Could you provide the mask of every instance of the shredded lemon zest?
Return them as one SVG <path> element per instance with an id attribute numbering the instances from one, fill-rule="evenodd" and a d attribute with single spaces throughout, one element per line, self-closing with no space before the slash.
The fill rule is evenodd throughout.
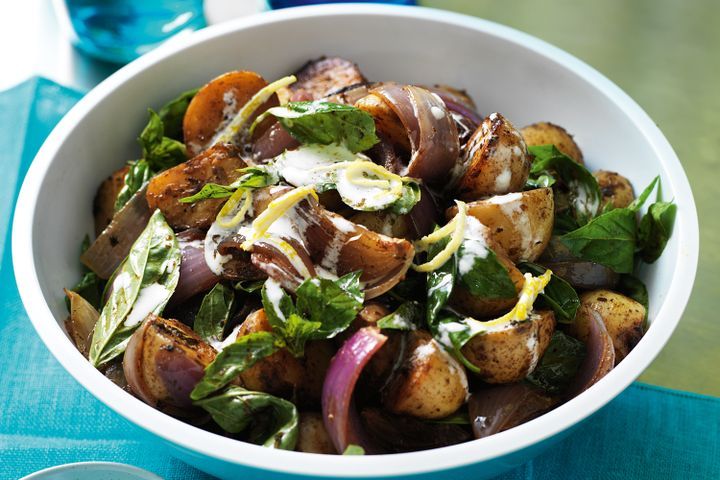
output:
<path id="1" fill-rule="evenodd" d="M 271 225 L 291 208 L 308 196 L 312 196 L 315 200 L 319 200 L 313 185 L 296 188 L 272 201 L 263 212 L 254 219 L 251 226 L 251 231 L 246 240 L 241 244 L 241 248 L 245 250 L 249 250 L 255 242 L 264 237 Z"/>
<path id="2" fill-rule="evenodd" d="M 252 204 L 252 193 L 251 189 L 238 188 L 223 206 L 217 216 L 216 219 L 218 225 L 223 228 L 230 228 L 234 227 L 243 221 Z M 243 200 L 243 204 L 237 213 L 235 213 L 231 219 L 227 220 L 227 217 L 234 211 L 241 200 Z"/>
<path id="3" fill-rule="evenodd" d="M 225 128 L 216 134 L 211 143 L 213 145 L 231 142 L 248 122 L 253 113 L 273 95 L 279 90 L 288 86 L 298 80 L 294 75 L 290 75 L 275 81 L 267 85 L 261 89 L 240 109 L 236 115 Z"/>
<path id="4" fill-rule="evenodd" d="M 370 161 L 360 160 L 362 161 L 347 162 L 345 169 L 345 174 L 348 180 L 355 185 L 385 189 L 387 189 L 391 195 L 398 197 L 402 196 L 402 177 L 392 173 L 383 167 Z M 367 173 L 380 177 L 375 179 L 364 176 Z"/>
<path id="5" fill-rule="evenodd" d="M 447 262 L 460 246 L 464 238 L 467 219 L 467 206 L 463 201 L 455 200 L 456 204 L 458 208 L 458 212 L 448 225 L 453 224 L 450 242 L 431 260 L 425 263 L 418 265 L 412 264 L 413 269 L 419 272 L 430 272 L 439 268 Z M 440 240 L 448 234 L 436 235 L 444 229 L 441 229 L 427 236 L 422 238 L 417 242 L 421 248 L 427 246 Z"/>

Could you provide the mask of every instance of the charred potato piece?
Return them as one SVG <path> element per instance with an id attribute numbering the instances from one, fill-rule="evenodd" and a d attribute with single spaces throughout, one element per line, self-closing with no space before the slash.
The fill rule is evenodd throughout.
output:
<path id="1" fill-rule="evenodd" d="M 197 228 L 209 229 L 226 199 L 207 199 L 192 203 L 180 203 L 181 199 L 197 193 L 207 183 L 215 183 L 227 186 L 242 175 L 238 170 L 245 167 L 246 163 L 242 160 L 238 148 L 227 145 L 218 145 L 183 163 L 158 174 L 150 180 L 147 191 L 147 201 L 151 211 L 159 207 L 168 222 L 174 229 Z"/>
<path id="2" fill-rule="evenodd" d="M 295 74 L 297 81 L 289 87 L 294 96 L 305 94 L 314 99 L 320 99 L 345 87 L 366 82 L 365 78 L 360 71 L 356 64 L 345 59 L 337 57 L 322 58 L 308 62 Z"/>
<path id="3" fill-rule="evenodd" d="M 115 211 L 114 205 L 119 193 L 125 184 L 125 176 L 129 170 L 129 166 L 126 166 L 112 173 L 107 179 L 102 182 L 97 191 L 93 205 L 93 210 L 95 225 L 95 232 L 96 238 L 109 225 L 114 215 Z"/>
<path id="4" fill-rule="evenodd" d="M 573 138 L 564 128 L 549 122 L 539 122 L 524 127 L 521 131 L 523 138 L 528 146 L 532 146 L 552 144 L 559 150 L 580 164 L 584 164 L 582 152 L 575 142 Z"/>
<path id="5" fill-rule="evenodd" d="M 335 351 L 332 341 L 322 340 L 307 342 L 305 349 L 305 354 L 301 361 L 304 371 L 303 381 L 300 387 L 300 400 L 306 404 L 316 404 L 321 398 L 324 379 Z"/>
<path id="6" fill-rule="evenodd" d="M 214 79 L 201 88 L 189 104 L 183 122 L 183 135 L 189 156 L 194 156 L 211 146 L 210 143 L 218 130 L 231 120 L 240 109 L 244 105 L 261 89 L 268 84 L 258 73 L 247 71 L 233 71 L 224 74 Z M 270 99 L 257 110 L 250 121 L 270 107 L 278 105 L 277 95 L 273 95 Z M 260 125 L 254 135 L 260 136 L 270 124 Z"/>
<path id="7" fill-rule="evenodd" d="M 377 131 L 385 136 L 392 144 L 397 146 L 406 152 L 410 152 L 411 148 L 410 142 L 407 131 L 398 116 L 392 109 L 388 103 L 379 96 L 372 93 L 360 99 L 355 104 L 356 107 L 370 114 L 374 119 Z"/>
<path id="8" fill-rule="evenodd" d="M 506 327 L 475 336 L 463 347 L 462 352 L 468 361 L 480 369 L 479 378 L 488 383 L 496 384 L 517 382 L 521 380 L 534 370 L 549 344 L 556 322 L 552 311 L 540 311 L 532 313 L 527 321 L 522 322 L 508 323 Z"/>
<path id="9" fill-rule="evenodd" d="M 410 238 L 412 234 L 407 216 L 403 215 L 399 215 L 389 212 L 358 212 L 348 219 L 352 222 L 361 225 L 374 232 L 396 238 Z"/>
<path id="10" fill-rule="evenodd" d="M 646 312 L 644 306 L 629 297 L 610 290 L 595 290 L 583 293 L 580 297 L 581 305 L 574 323 L 569 326 L 569 333 L 582 341 L 586 341 L 588 336 L 590 318 L 587 309 L 597 312 L 601 317 L 612 340 L 615 351 L 615 360 L 618 364 L 637 344 L 643 336 Z"/>
<path id="11" fill-rule="evenodd" d="M 617 173 L 603 170 L 599 170 L 593 174 L 597 181 L 602 194 L 602 206 L 610 203 L 616 208 L 623 208 L 629 206 L 635 198 L 632 185 L 627 178 Z"/>
<path id="12" fill-rule="evenodd" d="M 314 412 L 303 412 L 299 414 L 298 437 L 296 450 L 302 452 L 324 454 L 338 454 L 328 434 L 321 414 Z"/>
<path id="13" fill-rule="evenodd" d="M 417 330 L 409 333 L 407 355 L 398 369 L 390 380 L 384 392 L 383 405 L 391 413 L 408 415 L 419 418 L 436 419 L 445 417 L 455 412 L 464 404 L 468 394 L 468 383 L 464 367 L 444 350 L 441 346 L 428 332 Z"/>
<path id="14" fill-rule="evenodd" d="M 488 199 L 475 201 L 468 204 L 468 214 L 473 216 L 490 229 L 495 242 L 513 262 L 526 261 L 534 261 L 542 254 L 549 242 L 552 235 L 554 216 L 553 192 L 551 188 L 540 188 L 538 189 L 492 197 Z M 448 210 L 446 217 L 450 220 L 457 212 L 457 207 L 453 207 Z"/>
<path id="15" fill-rule="evenodd" d="M 510 122 L 498 113 L 493 113 L 486 118 L 471 137 L 463 154 L 462 163 L 464 167 L 464 172 L 460 178 L 455 192 L 462 200 L 471 201 L 490 195 L 499 195 L 513 192 L 522 191 L 529 175 L 531 162 L 526 145 L 520 134 Z"/>
<path id="16" fill-rule="evenodd" d="M 164 409 L 175 409 L 184 410 L 192 408 L 190 393 L 195 386 L 203 378 L 205 368 L 214 360 L 216 353 L 214 349 L 200 338 L 193 330 L 176 320 L 164 319 L 151 314 L 131 337 L 123 358 L 123 370 L 128 383 L 133 393 L 149 404 Z"/>
<path id="17" fill-rule="evenodd" d="M 473 295 L 462 283 L 458 283 L 453 289 L 450 302 L 453 307 L 470 316 L 477 318 L 488 318 L 508 312 L 517 303 L 517 295 L 521 290 L 524 284 L 524 278 L 522 272 L 508 259 L 501 254 L 497 254 L 498 259 L 502 265 L 506 268 L 515 287 L 516 293 L 515 297 L 505 298 L 488 298 L 477 295 Z"/>

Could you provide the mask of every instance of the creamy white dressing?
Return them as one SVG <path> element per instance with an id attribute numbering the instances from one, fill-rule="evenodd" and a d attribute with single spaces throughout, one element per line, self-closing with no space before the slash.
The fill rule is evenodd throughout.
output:
<path id="1" fill-rule="evenodd" d="M 357 183 L 357 177 L 351 174 L 349 169 L 342 169 L 338 171 L 336 181 L 336 189 L 345 203 L 361 210 L 380 210 L 397 201 L 399 197 L 398 192 L 402 194 L 402 182 L 398 179 L 385 179 L 379 178 L 371 172 L 365 170 L 361 175 L 361 179 L 365 179 L 377 183 L 377 185 L 368 185 Z"/>
<path id="2" fill-rule="evenodd" d="M 237 100 L 233 89 L 226 90 L 223 95 L 223 100 L 224 104 L 223 111 L 223 123 L 228 122 L 234 117 L 238 110 Z M 220 129 L 225 125 L 221 125 Z"/>
<path id="3" fill-rule="evenodd" d="M 474 217 L 470 215 L 467 218 L 464 239 L 459 255 L 458 264 L 458 271 L 461 276 L 465 275 L 471 271 L 475 263 L 476 259 L 483 259 L 487 257 L 488 253 L 488 237 L 489 233 L 487 227 Z"/>
<path id="4" fill-rule="evenodd" d="M 139 292 L 138 296 L 134 303 L 131 311 L 124 321 L 124 326 L 130 328 L 136 326 L 146 318 L 154 310 L 168 298 L 171 293 L 166 287 L 160 284 L 154 283 L 142 288 Z"/>
<path id="5" fill-rule="evenodd" d="M 221 341 L 212 339 L 209 342 L 212 347 L 219 353 L 220 352 L 229 345 L 230 345 L 236 342 L 238 337 L 239 331 L 241 327 L 241 324 L 237 325 L 225 339 Z"/>
<path id="6" fill-rule="evenodd" d="M 493 197 L 485 201 L 499 206 L 503 214 L 508 218 L 518 231 L 523 256 L 529 253 L 535 241 L 533 231 L 533 227 L 528 213 L 528 209 L 523 209 L 523 194 L 519 192 Z"/>
<path id="7" fill-rule="evenodd" d="M 509 189 L 512 177 L 512 173 L 511 168 L 507 167 L 496 177 L 494 186 L 496 191 L 505 191 Z"/>
<path id="8" fill-rule="evenodd" d="M 275 280 L 271 278 L 268 278 L 265 283 L 264 286 L 266 296 L 280 320 L 285 321 L 286 319 L 283 313 L 280 308 L 280 302 L 283 297 L 284 292 L 280 284 Z"/>
<path id="9" fill-rule="evenodd" d="M 437 106 L 434 105 L 430 107 L 430 110 L 433 116 L 436 120 L 441 120 L 446 117 L 445 116 L 445 111 L 441 108 Z"/>
<path id="10" fill-rule="evenodd" d="M 526 345 L 527 349 L 531 356 L 531 361 L 528 369 L 528 373 L 532 372 L 536 368 L 539 358 L 539 352 L 538 345 L 539 347 L 538 337 L 537 326 L 528 339 Z"/>

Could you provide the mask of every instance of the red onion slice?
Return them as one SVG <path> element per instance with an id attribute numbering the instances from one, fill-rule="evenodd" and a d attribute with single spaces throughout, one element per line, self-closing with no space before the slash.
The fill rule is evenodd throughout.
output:
<path id="1" fill-rule="evenodd" d="M 252 151 L 253 159 L 261 163 L 266 160 L 273 158 L 287 150 L 290 150 L 298 147 L 301 144 L 294 138 L 283 128 L 279 122 L 275 122 L 255 141 L 252 147 Z"/>
<path id="2" fill-rule="evenodd" d="M 347 340 L 332 359 L 323 384 L 322 401 L 322 411 L 326 429 L 338 453 L 343 453 L 350 444 L 360 445 L 367 453 L 377 453 L 378 449 L 368 438 L 362 427 L 360 418 L 352 400 L 354 388 L 363 369 L 371 358 L 384 344 L 387 340 L 386 336 L 381 334 L 379 329 L 372 327 L 363 327 Z"/>
<path id="3" fill-rule="evenodd" d="M 406 171 L 401 174 L 422 179 L 429 183 L 438 183 L 443 181 L 458 159 L 460 148 L 456 124 L 443 101 L 436 95 L 423 88 L 409 85 L 384 84 L 370 91 L 382 97 L 397 115 L 408 133 L 411 145 L 412 155 Z"/>
<path id="4" fill-rule="evenodd" d="M 181 250 L 181 259 L 179 281 L 171 299 L 171 305 L 177 305 L 198 294 L 210 290 L 220 279 L 211 271 L 207 265 L 204 254 L 204 238 L 205 234 L 202 230 L 196 229 L 189 229 L 178 234 L 177 237 Z"/>
<path id="5" fill-rule="evenodd" d="M 614 367 L 615 361 L 615 351 L 612 339 L 600 315 L 595 311 L 586 307 L 580 307 L 586 309 L 586 313 L 590 319 L 589 326 L 589 333 L 586 342 L 586 356 L 579 368 L 576 376 L 568 390 L 568 397 L 571 398 L 581 393 L 589 388 L 607 374 Z"/>

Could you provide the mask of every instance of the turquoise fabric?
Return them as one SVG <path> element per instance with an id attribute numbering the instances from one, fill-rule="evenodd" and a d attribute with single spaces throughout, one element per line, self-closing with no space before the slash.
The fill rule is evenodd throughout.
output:
<path id="1" fill-rule="evenodd" d="M 145 439 L 143 433 L 96 400 L 73 380 L 52 357 L 36 335 L 22 307 L 14 281 L 10 250 L 10 226 L 14 202 L 24 174 L 40 144 L 56 123 L 82 95 L 44 79 L 35 78 L 0 95 L 0 163 L 3 171 L 0 177 L 0 280 L 0 426 L 0 479 L 15 479 L 42 468 L 69 462 L 101 460 L 128 463 L 153 471 L 167 479 L 192 480 L 210 477 L 172 458 L 161 445 Z M 501 480 L 580 479 L 701 479 L 720 480 L 720 399 L 639 384 L 635 384 L 549 452 L 520 468 L 503 476 Z"/>

